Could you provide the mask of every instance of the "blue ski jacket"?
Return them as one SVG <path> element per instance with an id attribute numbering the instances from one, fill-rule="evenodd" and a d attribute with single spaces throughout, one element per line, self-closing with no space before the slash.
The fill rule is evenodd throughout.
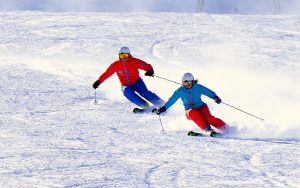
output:
<path id="1" fill-rule="evenodd" d="M 177 89 L 165 104 L 166 105 L 164 105 L 166 109 L 170 108 L 180 97 L 182 101 L 185 109 L 186 110 L 188 110 L 192 108 L 193 108 L 197 109 L 206 104 L 201 100 L 201 95 L 204 95 L 208 97 L 213 99 L 214 98 L 217 96 L 215 92 L 200 84 L 195 83 L 192 88 L 188 89 L 187 89 L 183 86 Z"/>

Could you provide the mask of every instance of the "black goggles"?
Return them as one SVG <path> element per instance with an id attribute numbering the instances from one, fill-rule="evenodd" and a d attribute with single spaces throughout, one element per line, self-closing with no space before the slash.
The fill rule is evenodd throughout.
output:
<path id="1" fill-rule="evenodd" d="M 193 84 L 194 81 L 191 81 L 185 80 L 183 83 Z"/>

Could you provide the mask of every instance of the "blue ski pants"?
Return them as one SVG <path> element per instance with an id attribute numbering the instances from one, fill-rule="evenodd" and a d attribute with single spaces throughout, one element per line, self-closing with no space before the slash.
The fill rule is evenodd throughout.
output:
<path id="1" fill-rule="evenodd" d="M 133 84 L 129 86 L 122 86 L 122 91 L 125 97 L 130 101 L 138 106 L 142 107 L 146 107 L 149 105 L 147 101 L 157 106 L 160 106 L 164 104 L 164 101 L 154 93 L 148 90 L 143 80 L 141 78 L 138 80 Z"/>

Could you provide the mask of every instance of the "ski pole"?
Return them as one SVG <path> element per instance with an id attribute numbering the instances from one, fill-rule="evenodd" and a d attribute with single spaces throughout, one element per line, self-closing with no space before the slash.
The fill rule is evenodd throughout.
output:
<path id="1" fill-rule="evenodd" d="M 94 102 L 95 106 L 97 104 L 96 93 L 96 89 L 95 89 Z"/>
<path id="2" fill-rule="evenodd" d="M 226 103 L 222 102 L 224 104 L 238 110 L 251 116 L 261 120 L 262 121 L 263 121 L 265 120 L 259 117 L 249 113 L 233 106 Z M 167 81 L 171 82 L 181 85 L 183 85 L 178 82 L 175 82 L 175 81 L 164 78 L 157 75 L 153 75 L 156 77 Z"/>
<path id="3" fill-rule="evenodd" d="M 162 130 L 163 132 L 164 130 L 161 119 L 160 115 L 158 114 L 160 122 L 160 123 Z"/>
<path id="4" fill-rule="evenodd" d="M 157 75 L 153 75 L 156 77 L 167 81 L 171 82 L 181 85 L 183 85 L 178 82 L 173 81 L 159 76 Z"/>
<path id="5" fill-rule="evenodd" d="M 249 113 L 238 108 L 223 102 L 220 102 L 228 106 L 240 111 L 251 116 L 261 120 L 262 121 L 263 121 L 265 120 L 259 117 Z"/>

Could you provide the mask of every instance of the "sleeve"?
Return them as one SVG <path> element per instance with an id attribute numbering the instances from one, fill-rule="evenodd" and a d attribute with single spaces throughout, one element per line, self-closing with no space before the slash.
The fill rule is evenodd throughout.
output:
<path id="1" fill-rule="evenodd" d="M 170 108 L 180 97 L 179 92 L 177 89 L 173 94 L 168 100 L 165 104 L 164 107 L 165 105 L 166 109 Z"/>
<path id="2" fill-rule="evenodd" d="M 101 82 L 99 83 L 102 83 L 108 78 L 116 72 L 115 65 L 115 63 L 114 63 L 110 65 L 104 73 L 100 76 L 98 80 Z"/>
<path id="3" fill-rule="evenodd" d="M 215 92 L 206 87 L 202 85 L 200 85 L 200 88 L 203 94 L 204 95 L 212 99 L 217 96 Z"/>
<path id="4" fill-rule="evenodd" d="M 148 71 L 153 70 L 153 67 L 149 64 L 142 60 L 135 58 L 135 60 L 137 64 L 138 69 L 143 69 L 141 70 Z"/>

